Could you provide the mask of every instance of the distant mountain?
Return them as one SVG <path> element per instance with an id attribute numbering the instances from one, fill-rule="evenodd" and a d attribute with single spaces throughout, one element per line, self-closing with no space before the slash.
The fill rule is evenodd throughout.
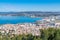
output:
<path id="1" fill-rule="evenodd" d="M 60 15 L 60 12 L 48 12 L 36 11 L 27 11 L 25 12 L 0 12 L 0 15 L 6 15 L 17 16 L 34 16 L 32 15 L 37 16 L 55 16 Z"/>

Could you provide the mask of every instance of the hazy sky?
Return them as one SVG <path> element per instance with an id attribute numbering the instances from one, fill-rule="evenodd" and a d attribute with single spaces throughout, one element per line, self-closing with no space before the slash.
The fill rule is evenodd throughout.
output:
<path id="1" fill-rule="evenodd" d="M 15 12 L 18 11 L 60 11 L 60 0 L 0 0 L 0 11 L 2 12 L 15 11 Z"/>

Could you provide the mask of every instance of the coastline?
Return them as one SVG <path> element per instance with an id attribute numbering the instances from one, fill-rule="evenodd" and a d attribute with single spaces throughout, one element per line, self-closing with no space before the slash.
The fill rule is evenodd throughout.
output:
<path id="1" fill-rule="evenodd" d="M 24 23 L 33 23 L 37 21 L 38 20 L 42 20 L 44 18 L 36 17 L 32 17 L 20 16 L 1 16 L 0 19 L 0 24 L 13 24 Z"/>

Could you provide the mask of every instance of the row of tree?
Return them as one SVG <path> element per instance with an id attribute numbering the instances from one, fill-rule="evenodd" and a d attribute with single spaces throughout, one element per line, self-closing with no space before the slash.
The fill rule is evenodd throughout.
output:
<path id="1" fill-rule="evenodd" d="M 60 29 L 53 28 L 50 28 L 46 29 L 42 30 L 44 29 L 40 29 L 40 35 L 38 36 L 33 36 L 32 34 L 24 35 L 25 34 L 21 35 L 16 35 L 12 34 L 14 35 L 6 34 L 8 35 L 2 35 L 0 32 L 0 40 L 60 40 Z"/>

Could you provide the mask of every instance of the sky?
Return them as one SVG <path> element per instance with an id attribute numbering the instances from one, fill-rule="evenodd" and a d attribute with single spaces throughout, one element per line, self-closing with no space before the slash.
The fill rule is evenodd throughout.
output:
<path id="1" fill-rule="evenodd" d="M 60 11 L 60 0 L 0 0 L 0 12 L 14 12 L 27 11 Z"/>

